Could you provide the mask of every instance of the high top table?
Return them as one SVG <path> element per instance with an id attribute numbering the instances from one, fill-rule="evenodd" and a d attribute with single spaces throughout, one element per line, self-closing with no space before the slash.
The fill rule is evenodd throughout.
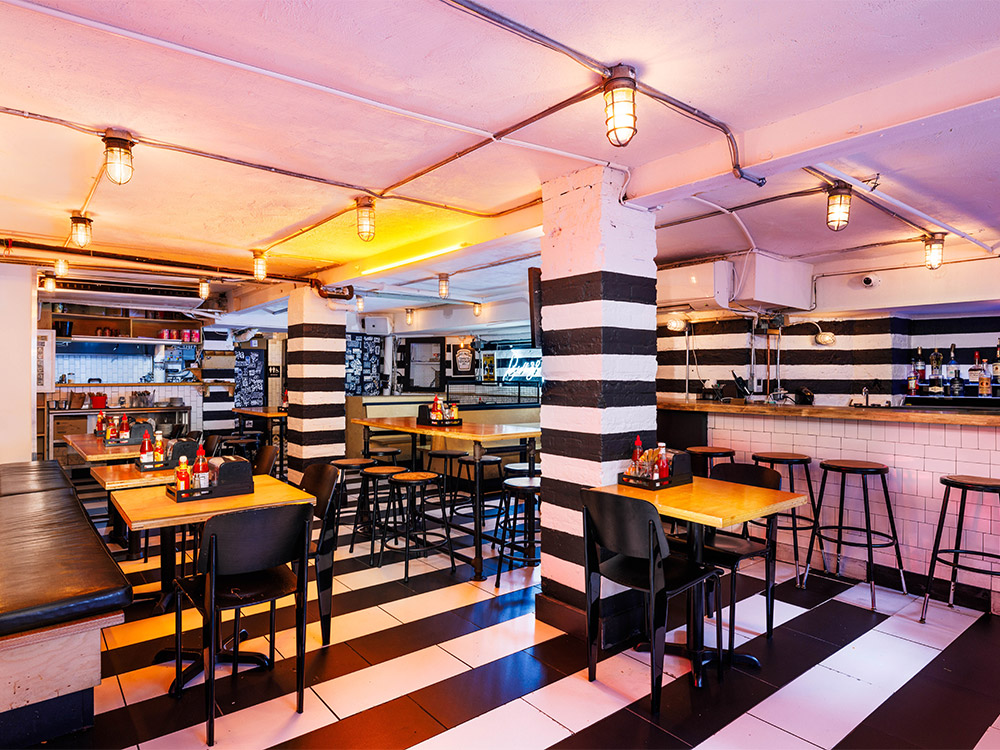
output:
<path id="1" fill-rule="evenodd" d="M 625 485 L 612 485 L 592 488 L 596 491 L 649 502 L 656 506 L 660 517 L 688 522 L 687 553 L 690 559 L 703 564 L 706 528 L 717 529 L 738 525 L 747 521 L 767 516 L 805 504 L 808 500 L 807 494 L 773 490 L 694 476 L 692 483 L 656 490 L 647 490 Z M 691 590 L 688 602 L 687 641 L 680 654 L 692 660 L 692 675 L 696 685 L 701 686 L 701 671 L 705 659 L 704 636 L 704 599 L 701 586 Z M 756 658 L 745 654 L 736 654 L 740 661 L 758 666 Z M 774 542 L 775 524 L 768 523 L 769 541 Z M 769 557 L 767 565 L 774 566 L 774 559 Z"/>
<path id="2" fill-rule="evenodd" d="M 465 424 L 457 426 L 418 425 L 416 417 L 354 418 L 352 422 L 364 426 L 364 451 L 367 458 L 370 445 L 371 428 L 411 434 L 411 462 L 415 461 L 418 435 L 469 440 L 473 442 L 473 457 L 477 459 L 474 483 L 473 524 L 474 556 L 470 559 L 456 552 L 455 556 L 472 563 L 474 572 L 473 580 L 484 581 L 482 552 L 483 530 L 482 489 L 482 469 L 478 461 L 485 453 L 483 445 L 513 439 L 525 441 L 530 475 L 534 473 L 535 440 L 541 436 L 540 425 L 528 423 L 504 424 Z"/>
<path id="3" fill-rule="evenodd" d="M 285 448 L 287 417 L 287 412 L 277 407 L 247 407 L 245 408 L 233 408 L 234 413 L 256 419 L 264 419 L 267 423 L 267 444 L 272 444 L 273 439 L 272 422 L 277 421 L 279 425 L 279 443 L 278 476 L 284 478 L 285 474 Z M 239 433 L 241 437 L 244 433 L 244 419 L 239 419 Z"/>

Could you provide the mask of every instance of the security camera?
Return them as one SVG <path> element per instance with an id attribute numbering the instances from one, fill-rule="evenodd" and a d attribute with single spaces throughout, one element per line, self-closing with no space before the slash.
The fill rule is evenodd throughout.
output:
<path id="1" fill-rule="evenodd" d="M 862 285 L 866 288 L 873 288 L 878 287 L 881 283 L 881 279 L 878 275 L 874 274 L 869 274 L 862 277 L 861 281 Z"/>

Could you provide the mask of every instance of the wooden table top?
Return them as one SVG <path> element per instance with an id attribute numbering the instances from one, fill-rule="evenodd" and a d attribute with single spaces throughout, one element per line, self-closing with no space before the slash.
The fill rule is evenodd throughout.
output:
<path id="1" fill-rule="evenodd" d="M 237 408 L 231 409 L 234 413 L 268 419 L 282 419 L 287 417 L 287 413 L 282 409 L 275 407 L 248 407 L 244 408 Z"/>
<path id="2" fill-rule="evenodd" d="M 593 488 L 604 493 L 644 500 L 654 504 L 662 516 L 719 528 L 731 526 L 805 504 L 807 500 L 806 494 L 773 490 L 698 477 L 694 477 L 692 483 L 653 491 L 618 484 Z"/>
<path id="3" fill-rule="evenodd" d="M 466 439 L 482 443 L 512 439 L 540 437 L 542 432 L 538 424 L 525 423 L 505 424 L 486 424 L 468 423 L 458 426 L 437 426 L 417 424 L 417 417 L 387 417 L 383 418 L 366 418 L 352 419 L 353 423 L 365 426 L 422 435 Z"/>
<path id="4" fill-rule="evenodd" d="M 168 497 L 163 486 L 112 491 L 111 501 L 121 514 L 131 531 L 135 531 L 202 522 L 215 515 L 240 510 L 306 502 L 314 505 L 315 497 L 269 476 L 253 476 L 255 491 L 250 494 L 190 501 L 178 503 Z"/>
<path id="5" fill-rule="evenodd" d="M 102 437 L 91 434 L 68 434 L 61 437 L 71 447 L 85 460 L 89 462 L 103 462 L 117 460 L 138 458 L 140 454 L 141 444 L 105 447 Z"/>
<path id="6" fill-rule="evenodd" d="M 132 463 L 92 467 L 90 473 L 106 491 L 165 485 L 173 481 L 175 474 L 174 469 L 165 469 L 153 471 L 141 471 Z"/>

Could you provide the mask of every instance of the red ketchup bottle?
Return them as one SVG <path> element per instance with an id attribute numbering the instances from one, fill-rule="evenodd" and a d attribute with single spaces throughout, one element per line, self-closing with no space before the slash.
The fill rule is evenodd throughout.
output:
<path id="1" fill-rule="evenodd" d="M 150 464 L 154 462 L 153 449 L 152 443 L 149 436 L 148 430 L 146 430 L 140 447 L 140 462 L 144 464 Z"/>
<path id="2" fill-rule="evenodd" d="M 657 461 L 658 471 L 658 477 L 661 482 L 665 482 L 669 479 L 670 467 L 664 443 L 658 443 L 658 457 Z"/>
<path id="3" fill-rule="evenodd" d="M 199 444 L 196 453 L 196 457 L 193 466 L 191 484 L 191 489 L 206 489 L 210 487 L 209 476 L 209 469 L 203 444 Z"/>
<path id="4" fill-rule="evenodd" d="M 105 429 L 105 416 L 103 410 L 100 410 L 97 418 L 97 422 L 95 430 L 95 434 L 103 436 Z"/>

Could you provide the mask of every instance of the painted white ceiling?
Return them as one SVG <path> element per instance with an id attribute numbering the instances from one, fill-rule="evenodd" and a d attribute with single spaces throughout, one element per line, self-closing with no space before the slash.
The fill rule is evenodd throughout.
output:
<path id="1" fill-rule="evenodd" d="M 658 225 L 708 212 L 693 194 L 728 208 L 822 184 L 800 168 L 822 160 L 860 179 L 879 174 L 879 189 L 992 244 L 999 241 L 1000 65 L 1000 17 L 995 0 L 842 0 L 838 2 L 692 0 L 609 3 L 603 0 L 491 0 L 489 8 L 608 64 L 632 63 L 642 81 L 726 121 L 736 135 L 748 171 L 769 177 L 765 188 L 731 178 L 725 142 L 718 133 L 640 96 L 638 134 L 626 149 L 614 149 L 605 139 L 600 96 L 571 106 L 512 135 L 545 151 L 498 142 L 401 186 L 396 194 L 486 213 L 501 211 L 537 199 L 542 182 L 604 159 L 633 169 L 630 197 L 657 210 Z M 139 137 L 379 190 L 483 140 L 481 131 L 496 132 L 598 83 L 598 76 L 563 55 L 530 42 L 438 0 L 305 1 L 247 0 L 144 2 L 137 0 L 0 0 L 0 27 L 5 30 L 0 106 L 66 120 L 90 130 L 119 127 Z M 452 273 L 452 298 L 491 301 L 523 295 L 525 272 L 538 248 L 537 212 L 522 212 L 506 223 L 408 202 L 379 200 L 377 237 L 370 244 L 359 241 L 349 209 L 358 191 L 137 144 L 134 177 L 125 187 L 101 180 L 89 203 L 95 249 L 248 270 L 252 248 L 270 248 L 270 271 L 295 276 L 342 264 L 336 276 L 363 289 L 410 290 L 433 297 L 438 273 Z M 55 124 L 0 113 L 0 236 L 62 246 L 72 213 L 83 206 L 101 166 L 100 138 Z M 824 227 L 825 197 L 818 193 L 740 211 L 756 248 L 833 267 L 920 262 L 915 230 L 856 200 L 850 226 L 837 234 Z M 731 217 L 719 216 L 658 230 L 658 261 L 664 263 L 746 250 L 750 243 Z M 350 269 L 378 253 L 404 254 L 410 245 L 463 244 L 463 232 L 474 238 L 474 247 L 373 276 L 359 277 Z M 951 239 L 948 251 L 971 257 L 985 250 Z M 430 305 L 383 297 L 368 309 Z M 392 107 L 448 121 L 431 124 Z"/>

